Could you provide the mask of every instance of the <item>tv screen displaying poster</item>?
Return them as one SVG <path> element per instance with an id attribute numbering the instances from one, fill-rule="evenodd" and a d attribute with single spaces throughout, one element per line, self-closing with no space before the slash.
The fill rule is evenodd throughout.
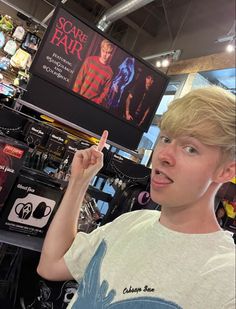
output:
<path id="1" fill-rule="evenodd" d="M 31 67 L 32 78 L 30 82 L 24 99 L 48 111 L 97 134 L 101 134 L 103 129 L 108 129 L 110 133 L 110 139 L 116 143 L 129 149 L 135 149 L 143 133 L 148 130 L 168 83 L 168 77 L 151 67 L 141 59 L 125 50 L 99 30 L 67 11 L 63 6 L 59 6 L 56 10 L 44 37 Z M 39 91 L 36 84 L 41 87 Z M 129 136 L 129 141 L 125 139 Z"/>

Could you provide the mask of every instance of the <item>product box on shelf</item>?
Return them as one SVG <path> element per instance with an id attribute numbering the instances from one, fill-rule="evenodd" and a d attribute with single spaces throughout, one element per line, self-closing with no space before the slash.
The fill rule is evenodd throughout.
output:
<path id="1" fill-rule="evenodd" d="M 43 146 L 46 144 L 47 139 L 50 132 L 50 128 L 48 128 L 44 125 L 40 123 L 33 122 L 30 120 L 29 120 L 26 126 L 25 131 L 25 137 L 24 139 L 25 141 L 30 147 Z"/>
<path id="2" fill-rule="evenodd" d="M 8 137 L 0 136 L 0 213 L 6 201 L 18 174 L 18 173 L 24 162 L 25 157 L 28 150 L 27 145 Z"/>
<path id="3" fill-rule="evenodd" d="M 2 212 L 2 216 L 0 224 L 2 229 L 8 230 L 41 237 L 45 236 L 47 229 L 58 207 L 64 192 L 59 181 L 52 179 L 40 172 L 24 168 L 21 171 L 18 177 Z"/>
<path id="4" fill-rule="evenodd" d="M 148 185 L 150 180 L 150 176 L 151 170 L 150 168 L 143 165 L 135 162 L 116 153 L 106 151 L 106 149 L 103 150 L 105 150 L 104 157 L 104 165 L 100 172 L 105 175 L 109 176 L 110 177 L 115 177 L 141 184 L 146 185 Z"/>
<path id="5" fill-rule="evenodd" d="M 45 146 L 48 151 L 56 156 L 60 158 L 64 156 L 63 155 L 65 150 L 65 142 L 67 138 L 67 134 L 64 132 L 54 129 L 53 129 L 50 134 L 47 141 L 46 146 Z"/>

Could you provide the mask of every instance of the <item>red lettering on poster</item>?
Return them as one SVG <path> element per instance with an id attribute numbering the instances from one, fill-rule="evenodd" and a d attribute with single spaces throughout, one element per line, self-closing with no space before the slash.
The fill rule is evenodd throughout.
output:
<path id="1" fill-rule="evenodd" d="M 57 47 L 61 46 L 65 49 L 64 50 L 67 55 L 72 54 L 76 54 L 79 60 L 82 61 L 80 52 L 83 50 L 83 46 L 87 41 L 88 36 L 80 29 L 74 25 L 71 21 L 67 20 L 63 17 L 60 17 L 57 22 L 55 31 L 50 41 L 52 44 L 57 46 Z"/>

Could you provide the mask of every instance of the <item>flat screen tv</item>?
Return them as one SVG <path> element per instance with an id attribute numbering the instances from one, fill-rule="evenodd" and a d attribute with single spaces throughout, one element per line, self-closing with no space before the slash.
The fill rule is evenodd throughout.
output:
<path id="1" fill-rule="evenodd" d="M 161 72 L 156 70 L 144 61 L 123 48 L 119 44 L 95 27 L 69 11 L 64 6 L 58 6 L 50 22 L 30 69 L 32 76 L 27 87 L 27 91 L 23 97 L 24 100 L 40 108 L 96 135 L 101 135 L 104 129 L 109 130 L 109 141 L 114 144 L 130 150 L 136 150 L 142 136 L 148 129 L 168 83 L 168 77 Z"/>

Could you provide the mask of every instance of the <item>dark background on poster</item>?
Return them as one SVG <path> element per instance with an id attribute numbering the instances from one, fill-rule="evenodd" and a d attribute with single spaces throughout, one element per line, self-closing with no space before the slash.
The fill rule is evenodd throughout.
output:
<path id="1" fill-rule="evenodd" d="M 118 65 L 128 57 L 134 57 L 135 61 L 135 74 L 132 81 L 127 86 L 124 91 L 120 101 L 120 112 L 116 115 L 112 112 L 84 98 L 78 94 L 73 92 L 72 88 L 80 67 L 87 56 L 99 54 L 101 41 L 106 37 L 98 33 L 99 30 L 91 28 L 62 8 L 58 7 L 52 20 L 44 37 L 38 52 L 31 67 L 33 78 L 27 89 L 28 91 L 23 98 L 33 104 L 38 106 L 96 134 L 101 134 L 102 130 L 106 128 L 110 131 L 110 140 L 130 149 L 136 149 L 144 131 L 147 131 L 168 82 L 168 78 L 163 74 L 151 68 L 142 61 L 119 48 L 116 43 L 112 42 L 115 47 L 110 62 L 113 71 L 115 76 L 118 71 Z M 148 73 L 154 75 L 154 87 L 152 108 L 147 119 L 142 128 L 135 128 L 134 124 L 122 119 L 122 107 L 128 94 L 128 90 L 133 87 L 135 83 L 144 82 L 145 78 Z M 35 75 L 50 82 L 48 85 L 42 81 L 40 82 L 42 91 L 50 92 L 50 100 L 46 98 L 47 106 L 42 101 L 42 97 L 35 96 L 32 90 L 36 88 L 35 81 Z M 129 140 L 128 144 L 122 140 L 123 136 L 121 134 L 118 138 L 114 138 L 113 130 L 121 132 L 129 136 Z M 62 91 L 60 97 L 54 93 L 60 90 L 52 85 L 59 86 L 67 91 L 66 96 Z M 92 123 L 95 118 L 100 120 L 100 123 L 94 126 Z M 63 109 L 66 103 L 66 112 L 59 115 Z"/>

